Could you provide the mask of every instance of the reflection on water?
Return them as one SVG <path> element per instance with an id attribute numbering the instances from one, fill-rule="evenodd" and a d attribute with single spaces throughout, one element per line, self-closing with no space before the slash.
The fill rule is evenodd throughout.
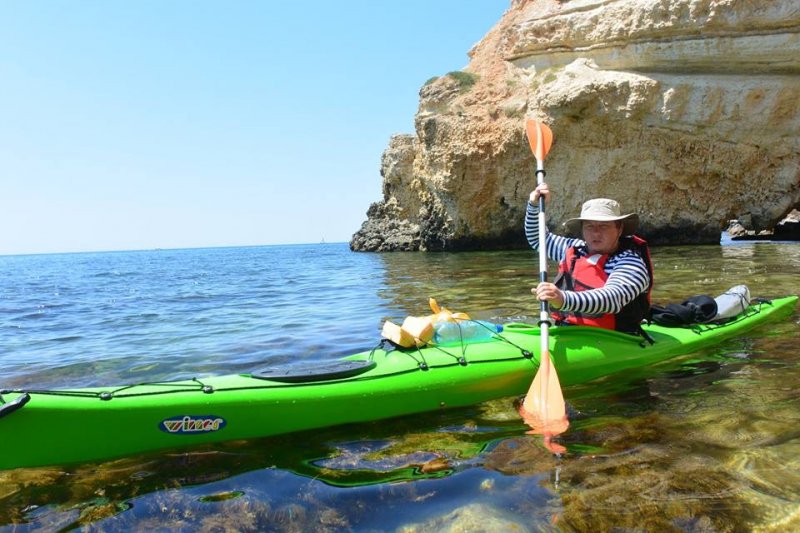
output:
<path id="1" fill-rule="evenodd" d="M 536 320 L 538 308 L 529 291 L 538 281 L 537 257 L 530 251 L 490 252 L 425 254 L 418 258 L 412 254 L 379 254 L 385 268 L 386 285 L 380 294 L 402 313 L 421 314 L 427 311 L 427 297 L 432 296 L 451 309 L 476 313 L 481 316 L 507 319 L 516 316 Z M 797 292 L 800 279 L 800 245 L 760 243 L 728 246 L 685 247 L 681 246 L 656 248 L 652 250 L 656 281 L 653 293 L 654 301 L 682 301 L 685 297 L 697 294 L 719 295 L 735 284 L 747 284 L 754 295 L 774 297 Z M 556 266 L 551 262 L 549 267 L 550 279 L 554 277 Z"/>
<path id="2" fill-rule="evenodd" d="M 60 530 L 81 527 L 103 531 L 156 530 L 209 531 L 425 531 L 442 530 L 505 531 L 800 531 L 800 381 L 800 316 L 796 315 L 701 352 L 611 378 L 565 389 L 572 426 L 559 440 L 569 451 L 559 459 L 542 448 L 540 438 L 527 436 L 512 397 L 460 409 L 254 441 L 228 443 L 186 453 L 132 457 L 95 465 L 0 472 L 0 531 Z M 383 315 L 395 317 L 426 313 L 429 295 L 451 309 L 507 322 L 537 315 L 529 290 L 537 278 L 535 258 L 531 252 L 369 255 L 373 277 L 360 283 Z M 772 297 L 799 292 L 800 246 L 760 243 L 719 247 L 672 247 L 653 250 L 657 281 L 653 299 L 659 302 L 680 301 L 693 294 L 717 294 L 745 282 L 754 296 Z M 2 434 L 3 447 L 12 441 Z"/>
<path id="3" fill-rule="evenodd" d="M 380 293 L 406 314 L 424 314 L 427 310 L 427 296 L 432 296 L 441 304 L 454 311 L 464 311 L 475 314 L 477 318 L 505 318 L 515 316 L 527 316 L 539 312 L 534 307 L 529 290 L 538 279 L 538 270 L 532 252 L 490 252 L 420 254 L 421 258 L 410 254 L 380 254 L 385 267 L 386 288 Z"/>

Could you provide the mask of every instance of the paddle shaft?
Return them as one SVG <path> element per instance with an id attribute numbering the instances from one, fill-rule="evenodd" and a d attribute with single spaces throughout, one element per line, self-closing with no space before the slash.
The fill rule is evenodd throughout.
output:
<path id="1" fill-rule="evenodd" d="M 539 211 L 538 216 L 539 246 L 538 253 L 539 251 L 540 282 L 547 282 L 547 275 L 546 235 L 546 215 L 545 210 L 546 206 L 544 196 L 540 195 L 538 199 L 538 207 Z M 536 174 L 537 178 L 537 185 L 542 185 L 545 172 L 542 168 L 537 168 Z M 545 301 L 541 301 L 541 313 L 548 313 L 548 303 Z M 541 161 L 536 164 L 541 167 Z M 545 319 L 546 315 L 539 318 Z"/>
<path id="2" fill-rule="evenodd" d="M 539 282 L 547 282 L 547 276 L 546 231 L 546 215 L 545 208 L 546 206 L 544 196 L 540 195 L 538 199 L 538 203 L 539 211 L 538 215 L 539 247 L 539 265 L 540 269 L 539 278 Z M 548 301 L 540 301 L 540 316 L 539 323 L 541 334 L 541 350 L 542 358 L 549 354 L 549 327 L 550 321 Z M 543 184 L 545 173 L 542 160 L 537 159 L 537 168 L 536 172 L 537 182 L 537 186 Z"/>

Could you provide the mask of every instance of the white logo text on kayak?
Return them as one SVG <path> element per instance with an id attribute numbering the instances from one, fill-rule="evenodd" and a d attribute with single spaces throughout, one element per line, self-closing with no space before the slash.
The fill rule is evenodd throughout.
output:
<path id="1" fill-rule="evenodd" d="M 216 432 L 225 427 L 226 422 L 223 418 L 213 415 L 182 415 L 160 421 L 159 429 L 171 434 L 192 434 Z"/>

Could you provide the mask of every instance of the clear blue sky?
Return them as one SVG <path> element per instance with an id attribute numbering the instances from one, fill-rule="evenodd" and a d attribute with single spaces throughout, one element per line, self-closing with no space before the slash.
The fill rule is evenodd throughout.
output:
<path id="1" fill-rule="evenodd" d="M 369 204 L 381 198 L 380 156 L 394 133 L 412 133 L 419 89 L 429 78 L 466 67 L 468 50 L 487 33 L 509 6 L 509 0 L 216 1 L 196 0 L 26 0 L 0 3 L 0 254 L 218 246 L 347 241 L 365 218 Z"/>

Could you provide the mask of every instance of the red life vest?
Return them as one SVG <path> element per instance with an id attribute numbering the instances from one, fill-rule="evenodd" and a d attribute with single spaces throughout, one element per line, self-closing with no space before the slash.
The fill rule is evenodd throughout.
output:
<path id="1" fill-rule="evenodd" d="M 553 316 L 558 321 L 571 324 L 592 326 L 631 333 L 638 333 L 641 329 L 640 324 L 643 319 L 649 317 L 650 297 L 653 285 L 653 270 L 648 247 L 646 241 L 635 235 L 621 238 L 619 247 L 615 254 L 629 249 L 633 250 L 643 259 L 649 274 L 649 284 L 647 290 L 623 307 L 618 313 L 590 314 L 553 311 Z M 570 247 L 559 266 L 559 272 L 554 282 L 562 290 L 581 291 L 602 288 L 609 277 L 604 268 L 609 258 L 609 254 L 584 255 L 578 256 L 578 247 Z"/>

